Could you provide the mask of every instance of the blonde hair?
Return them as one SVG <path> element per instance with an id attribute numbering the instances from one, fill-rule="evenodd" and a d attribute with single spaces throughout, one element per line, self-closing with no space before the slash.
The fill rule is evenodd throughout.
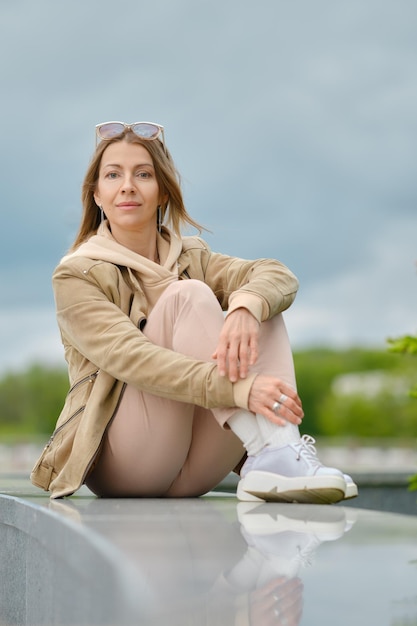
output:
<path id="1" fill-rule="evenodd" d="M 205 228 L 197 223 L 188 213 L 185 207 L 180 186 L 180 177 L 170 154 L 159 140 L 143 140 L 130 130 L 125 130 L 123 134 L 113 139 L 101 141 L 96 148 L 86 173 L 82 187 L 82 201 L 83 211 L 80 226 L 74 242 L 71 247 L 71 252 L 77 248 L 91 236 L 96 233 L 101 221 L 101 212 L 94 199 L 102 157 L 108 146 L 114 143 L 122 141 L 143 146 L 148 152 L 152 159 L 161 198 L 168 198 L 165 202 L 161 202 L 161 221 L 169 225 L 177 236 L 181 236 L 181 228 L 186 225 L 194 226 L 200 233 Z"/>

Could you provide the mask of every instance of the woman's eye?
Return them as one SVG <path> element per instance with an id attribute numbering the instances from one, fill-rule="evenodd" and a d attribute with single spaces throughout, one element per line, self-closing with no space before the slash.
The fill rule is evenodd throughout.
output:
<path id="1" fill-rule="evenodd" d="M 116 179 L 118 175 L 117 172 L 109 172 L 106 174 L 106 178 L 111 179 Z"/>
<path id="2" fill-rule="evenodd" d="M 136 173 L 139 178 L 147 179 L 151 176 L 149 172 L 145 171 L 140 171 Z"/>

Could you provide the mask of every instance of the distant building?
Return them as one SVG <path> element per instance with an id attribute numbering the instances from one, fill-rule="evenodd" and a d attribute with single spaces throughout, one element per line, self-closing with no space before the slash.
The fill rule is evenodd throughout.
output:
<path id="1" fill-rule="evenodd" d="M 382 370 L 374 370 L 376 371 L 358 372 L 345 374 L 341 375 L 334 379 L 332 386 L 332 390 L 336 395 L 343 396 L 361 395 L 369 398 L 373 398 L 387 391 L 390 395 L 401 396 L 407 396 L 410 388 L 410 382 L 403 377 L 395 376 Z"/>

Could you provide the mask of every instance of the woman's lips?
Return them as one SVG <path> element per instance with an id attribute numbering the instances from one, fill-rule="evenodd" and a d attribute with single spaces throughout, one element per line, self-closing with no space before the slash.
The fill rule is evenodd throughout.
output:
<path id="1" fill-rule="evenodd" d="M 131 208 L 135 208 L 140 206 L 140 204 L 136 202 L 124 202 L 116 205 L 119 208 L 126 208 L 124 209 Z"/>

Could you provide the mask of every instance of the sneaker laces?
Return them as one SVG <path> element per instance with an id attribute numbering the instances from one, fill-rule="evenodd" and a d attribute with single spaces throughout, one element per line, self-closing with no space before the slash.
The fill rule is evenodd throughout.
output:
<path id="1" fill-rule="evenodd" d="M 294 445 L 294 447 L 297 451 L 297 460 L 300 460 L 301 457 L 308 462 L 313 468 L 323 467 L 317 457 L 317 451 L 315 446 L 316 440 L 311 436 L 306 434 L 301 437 L 300 442 Z"/>

